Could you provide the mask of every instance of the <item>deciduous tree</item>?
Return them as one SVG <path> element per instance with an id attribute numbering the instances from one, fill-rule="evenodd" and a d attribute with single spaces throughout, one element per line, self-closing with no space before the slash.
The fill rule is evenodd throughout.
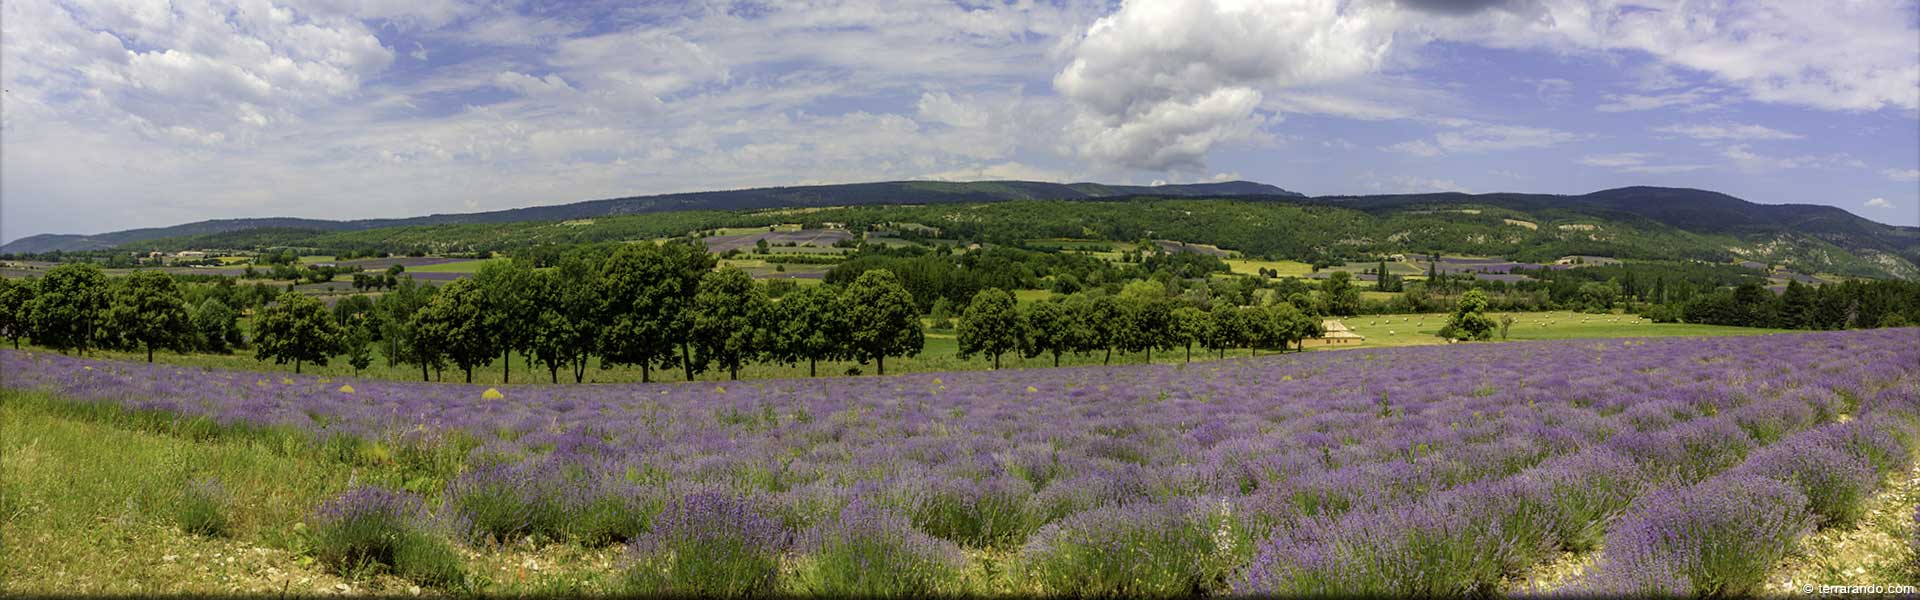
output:
<path id="1" fill-rule="evenodd" d="M 11 341 L 15 349 L 19 348 L 21 339 L 30 335 L 33 305 L 37 285 L 33 279 L 20 279 L 0 278 L 0 333 Z"/>
<path id="2" fill-rule="evenodd" d="M 489 365 L 495 356 L 496 338 L 489 326 L 485 294 L 472 279 L 459 279 L 442 287 L 414 318 L 416 334 L 429 340 L 452 362 L 463 371 L 467 383 L 472 383 L 472 372 L 475 367 Z"/>
<path id="3" fill-rule="evenodd" d="M 824 285 L 802 287 L 783 296 L 773 307 L 778 319 L 770 328 L 774 336 L 771 357 L 776 361 L 791 365 L 804 359 L 809 365 L 809 377 L 817 376 L 817 362 L 824 360 L 839 360 L 849 355 L 845 342 L 848 334 L 846 315 L 837 289 Z"/>
<path id="4" fill-rule="evenodd" d="M 730 265 L 705 275 L 693 303 L 693 327 L 691 331 L 697 356 L 702 364 L 713 364 L 727 369 L 730 380 L 737 380 L 740 366 L 747 361 L 757 358 L 766 351 L 770 337 L 763 326 L 768 320 L 768 302 L 764 293 L 744 271 Z"/>
<path id="5" fill-rule="evenodd" d="M 32 322 L 34 341 L 63 352 L 73 348 L 84 354 L 92 347 L 104 322 L 109 305 L 109 293 L 107 277 L 101 268 L 91 264 L 62 264 L 53 268 L 41 279 L 33 299 Z"/>
<path id="6" fill-rule="evenodd" d="M 957 337 L 960 358 L 967 359 L 976 354 L 991 356 L 994 369 L 1000 369 L 1002 355 L 1017 350 L 1020 345 L 1021 325 L 1016 303 L 1012 294 L 999 288 L 989 288 L 976 294 L 960 317 L 957 328 Z"/>
<path id="7" fill-rule="evenodd" d="M 1073 316 L 1062 302 L 1052 299 L 1027 305 L 1022 311 L 1024 331 L 1021 336 L 1022 354 L 1029 359 L 1044 354 L 1052 354 L 1053 366 L 1058 367 L 1061 354 L 1073 350 Z"/>
<path id="8" fill-rule="evenodd" d="M 1478 289 L 1471 289 L 1462 294 L 1446 325 L 1438 332 L 1442 338 L 1476 341 L 1490 340 L 1499 323 L 1485 314 L 1488 303 L 1484 292 Z"/>
<path id="9" fill-rule="evenodd" d="M 1185 348 L 1185 362 L 1191 362 L 1193 346 L 1209 338 L 1211 319 L 1207 312 L 1191 306 L 1180 306 L 1171 312 L 1171 339 L 1177 345 Z"/>
<path id="10" fill-rule="evenodd" d="M 530 343 L 531 331 L 538 312 L 534 302 L 534 280 L 532 267 L 524 261 L 509 259 L 488 261 L 476 274 L 475 280 L 487 302 L 487 320 L 503 365 L 503 383 L 511 383 L 511 352 L 526 350 Z"/>
<path id="11" fill-rule="evenodd" d="M 185 351 L 193 345 L 193 328 L 182 291 L 172 276 L 161 272 L 141 270 L 128 275 L 115 289 L 108 319 L 116 335 L 131 344 L 145 348 L 148 362 L 153 362 L 153 352 L 157 348 Z"/>
<path id="12" fill-rule="evenodd" d="M 261 312 L 254 325 L 254 342 L 257 360 L 273 359 L 276 364 L 294 363 L 298 374 L 303 364 L 310 361 L 325 367 L 329 358 L 341 351 L 341 329 L 321 302 L 306 295 L 289 293 L 282 295 Z"/>
<path id="13" fill-rule="evenodd" d="M 924 336 L 913 296 L 901 284 L 890 270 L 874 269 L 863 273 L 842 291 L 842 304 L 846 307 L 849 326 L 849 347 L 855 359 L 861 362 L 874 361 L 879 374 L 884 375 L 884 359 L 890 356 L 916 356 L 924 346 Z"/>

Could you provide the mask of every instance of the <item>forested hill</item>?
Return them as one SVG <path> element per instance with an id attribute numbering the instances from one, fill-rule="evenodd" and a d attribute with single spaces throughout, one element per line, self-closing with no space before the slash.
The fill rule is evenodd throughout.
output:
<path id="1" fill-rule="evenodd" d="M 31 253 L 96 250 L 147 240 L 185 237 L 252 229 L 300 229 L 326 231 L 348 231 L 407 226 L 553 221 L 687 210 L 727 210 L 835 206 L 966 203 L 1040 199 L 1086 199 L 1147 195 L 1175 197 L 1262 195 L 1295 198 L 1305 196 L 1273 185 L 1244 181 L 1146 186 L 1020 181 L 948 182 L 926 181 L 887 182 L 760 188 L 626 197 L 475 213 L 441 214 L 410 218 L 339 221 L 292 218 L 256 218 L 211 220 L 160 228 L 145 228 L 90 235 L 44 234 L 21 238 L 0 246 L 0 253 Z"/>
<path id="2" fill-rule="evenodd" d="M 1869 220 L 1834 206 L 1803 204 L 1758 204 L 1717 192 L 1694 189 L 1638 186 L 1605 190 L 1577 196 L 1503 193 L 1473 195 L 1458 193 L 1314 197 L 1312 201 L 1353 208 L 1380 215 L 1440 207 L 1473 205 L 1499 208 L 1559 219 L 1586 217 L 1625 223 L 1656 224 L 1694 234 L 1729 237 L 1745 243 L 1739 248 L 1728 248 L 1736 253 L 1745 252 L 1758 261 L 1793 261 L 1817 264 L 1845 259 L 1828 256 L 1836 249 L 1877 267 L 1887 274 L 1905 278 L 1920 276 L 1913 265 L 1920 262 L 1920 228 L 1888 225 Z M 1562 222 L 1559 226 L 1577 232 L 1582 224 Z M 1605 223 L 1596 221 L 1594 232 L 1605 232 Z"/>

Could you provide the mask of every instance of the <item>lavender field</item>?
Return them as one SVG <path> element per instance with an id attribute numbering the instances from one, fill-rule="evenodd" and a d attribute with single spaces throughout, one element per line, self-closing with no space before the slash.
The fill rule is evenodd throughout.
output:
<path id="1" fill-rule="evenodd" d="M 1851 525 L 1885 480 L 1910 470 L 1920 419 L 1920 331 L 1889 329 L 1754 337 L 1543 342 L 1315 353 L 1170 366 L 1128 366 L 729 383 L 478 387 L 205 370 L 0 351 L 5 389 L 46 391 L 76 414 L 113 413 L 150 429 L 202 439 L 274 440 L 293 454 L 381 468 L 313 508 L 310 553 L 327 565 L 384 565 L 399 576 L 451 590 L 466 580 L 455 554 L 425 549 L 461 546 L 482 551 L 518 540 L 621 549 L 612 576 L 628 591 L 708 592 L 1174 594 L 1479 594 L 1523 591 L 1550 564 L 1586 564 L 1552 587 L 1578 593 L 1751 593 L 1763 591 L 1768 571 L 1812 531 Z"/>

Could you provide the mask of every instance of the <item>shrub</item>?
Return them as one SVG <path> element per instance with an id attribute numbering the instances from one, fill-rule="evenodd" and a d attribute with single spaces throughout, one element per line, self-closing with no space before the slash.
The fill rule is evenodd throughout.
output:
<path id="1" fill-rule="evenodd" d="M 647 493 L 639 486 L 614 481 L 605 483 L 578 495 L 574 505 L 569 508 L 564 528 L 572 538 L 587 546 L 596 547 L 629 542 L 639 537 L 647 531 L 653 518 L 661 509 L 663 504 L 657 495 Z"/>
<path id="2" fill-rule="evenodd" d="M 631 544 L 636 561 L 626 575 L 627 584 L 637 593 L 729 596 L 764 595 L 774 590 L 782 555 L 791 541 L 789 532 L 776 520 L 760 514 L 744 498 L 715 492 L 697 492 L 671 502 L 655 519 L 651 530 Z"/>
<path id="3" fill-rule="evenodd" d="M 1879 480 L 1867 460 L 1854 457 L 1827 445 L 1791 441 L 1765 448 L 1740 467 L 1738 471 L 1773 479 L 1793 486 L 1807 497 L 1809 508 L 1823 527 L 1850 523 L 1861 515 Z"/>
<path id="4" fill-rule="evenodd" d="M 1907 448 L 1895 432 L 1899 430 L 1892 418 L 1878 419 L 1869 417 L 1855 420 L 1825 428 L 1822 432 L 1825 445 L 1838 448 L 1850 455 L 1866 461 L 1879 477 L 1904 469 L 1911 458 Z"/>
<path id="5" fill-rule="evenodd" d="M 934 536 L 967 546 L 981 548 L 1004 546 L 1021 541 L 1034 529 L 1027 502 L 1031 487 L 1025 481 L 1008 476 L 979 480 L 963 477 L 926 476 L 919 482 L 906 482 L 899 488 L 897 502 L 912 519 L 916 527 Z"/>
<path id="6" fill-rule="evenodd" d="M 1121 506 L 1109 506 L 1080 513 L 1042 529 L 1020 553 L 1018 572 L 1045 594 L 1095 596 L 1177 596 L 1200 595 L 1225 587 L 1228 574 L 1252 552 L 1246 529 L 1236 518 L 1233 504 L 1226 499 L 1183 498 L 1163 503 L 1137 503 Z"/>
<path id="7" fill-rule="evenodd" d="M 1555 530 L 1554 513 L 1546 486 L 1525 479 L 1474 483 L 1412 505 L 1351 512 L 1336 519 L 1313 519 L 1264 544 L 1236 593 L 1303 595 L 1420 596 L 1484 594 L 1494 592 L 1506 577 L 1544 557 L 1552 545 Z"/>
<path id="8" fill-rule="evenodd" d="M 209 536 L 226 536 L 230 531 L 231 523 L 227 516 L 230 498 L 227 492 L 217 479 L 210 477 L 189 481 L 175 507 L 175 522 L 181 529 L 191 534 Z"/>
<path id="9" fill-rule="evenodd" d="M 957 545 L 928 535 L 913 528 L 910 522 L 900 514 L 857 500 L 844 507 L 835 518 L 808 529 L 797 546 L 804 556 L 797 570 L 795 588 L 804 593 L 862 597 L 883 596 L 922 596 L 955 592 L 966 559 Z"/>
<path id="10" fill-rule="evenodd" d="M 319 507 L 313 516 L 314 526 L 310 541 L 315 558 L 337 574 L 349 576 L 372 570 L 389 570 L 396 575 L 428 586 L 451 587 L 463 585 L 466 577 L 461 559 L 441 537 L 434 535 L 434 529 L 418 497 L 378 487 L 356 487 Z"/>
<path id="11" fill-rule="evenodd" d="M 1805 496 L 1788 485 L 1764 477 L 1735 473 L 1688 488 L 1659 490 L 1643 497 L 1607 537 L 1602 561 L 1581 585 L 1581 592 L 1609 595 L 1738 596 L 1761 591 L 1769 569 L 1791 550 L 1794 541 L 1812 527 Z"/>
<path id="12" fill-rule="evenodd" d="M 1723 419 L 1684 423 L 1664 431 L 1625 433 L 1608 440 L 1607 446 L 1634 460 L 1652 481 L 1682 484 L 1697 483 L 1740 463 L 1754 447 L 1753 439 L 1736 424 Z"/>
<path id="13" fill-rule="evenodd" d="M 447 500 L 452 513 L 468 525 L 467 532 L 475 542 L 503 542 L 524 536 L 539 535 L 559 539 L 561 529 L 567 522 L 562 497 L 568 483 L 553 475 L 556 467 L 542 460 L 515 463 L 482 465 L 464 473 L 448 485 Z"/>
<path id="14" fill-rule="evenodd" d="M 1554 515 L 1555 537 L 1563 549 L 1576 552 L 1590 551 L 1598 546 L 1610 521 L 1626 510 L 1641 488 L 1637 469 L 1633 462 L 1608 449 L 1597 448 L 1585 452 L 1555 459 L 1541 466 L 1535 473 L 1546 486 Z"/>

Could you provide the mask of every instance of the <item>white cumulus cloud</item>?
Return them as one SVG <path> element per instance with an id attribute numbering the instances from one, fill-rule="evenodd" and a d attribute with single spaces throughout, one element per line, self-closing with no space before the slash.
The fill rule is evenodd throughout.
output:
<path id="1" fill-rule="evenodd" d="M 1865 207 L 1870 208 L 1889 209 L 1893 208 L 1893 204 L 1881 197 L 1877 197 L 1867 200 L 1864 204 Z"/>
<path id="2" fill-rule="evenodd" d="M 1156 170 L 1200 167 L 1207 152 L 1217 144 L 1258 138 L 1258 130 L 1267 120 L 1255 113 L 1266 89 L 1335 80 L 1371 72 L 1379 67 L 1392 41 L 1392 30 L 1382 22 L 1391 10 L 1368 4 L 1321 0 L 1248 1 L 1244 0 L 1134 0 L 1090 26 L 1071 46 L 1071 60 L 1053 79 L 1054 88 L 1077 110 L 1069 131 L 1082 155 L 1130 168 Z"/>

